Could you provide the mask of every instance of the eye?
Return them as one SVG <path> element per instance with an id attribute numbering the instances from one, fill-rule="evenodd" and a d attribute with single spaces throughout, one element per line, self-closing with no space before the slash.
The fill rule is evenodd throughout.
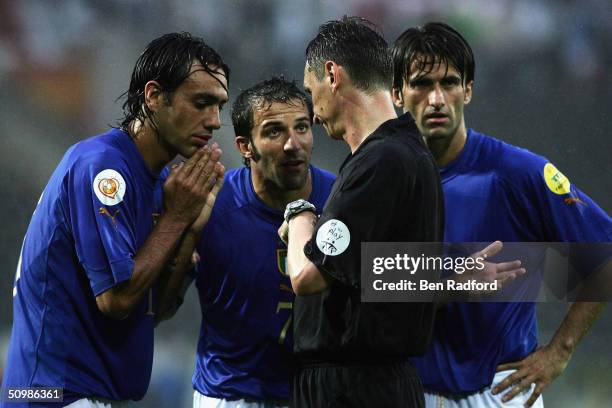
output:
<path id="1" fill-rule="evenodd" d="M 310 126 L 306 123 L 300 123 L 295 128 L 297 132 L 302 133 L 307 133 L 310 128 Z"/>
<path id="2" fill-rule="evenodd" d="M 441 80 L 441 85 L 447 87 L 451 87 L 458 86 L 460 83 L 460 79 L 455 77 L 446 77 Z"/>
<path id="3" fill-rule="evenodd" d="M 409 87 L 412 89 L 420 89 L 429 85 L 430 83 L 431 82 L 424 79 L 416 79 L 414 80 L 409 81 Z"/>
<path id="4" fill-rule="evenodd" d="M 282 129 L 279 127 L 271 127 L 267 129 L 266 128 L 265 134 L 267 137 L 272 138 L 276 138 L 280 136 L 282 132 Z"/>

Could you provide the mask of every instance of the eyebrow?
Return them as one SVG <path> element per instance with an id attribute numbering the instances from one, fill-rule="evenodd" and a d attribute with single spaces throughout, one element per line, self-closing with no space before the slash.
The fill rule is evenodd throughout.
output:
<path id="1" fill-rule="evenodd" d="M 273 119 L 269 119 L 271 120 L 265 120 L 266 122 L 264 123 L 262 127 L 265 128 L 269 127 L 280 126 L 284 127 L 286 123 L 280 120 Z M 295 122 L 306 122 L 310 123 L 310 121 L 308 117 L 307 116 L 303 116 L 296 119 Z"/>
<path id="2" fill-rule="evenodd" d="M 228 101 L 228 97 L 220 97 L 217 95 L 211 93 L 205 92 L 197 92 L 191 97 L 194 99 L 204 99 L 210 102 L 225 103 Z"/>
<path id="3" fill-rule="evenodd" d="M 284 126 L 284 122 L 283 122 L 279 120 L 270 120 L 266 122 L 263 125 L 264 128 L 271 127 L 280 126 Z"/>

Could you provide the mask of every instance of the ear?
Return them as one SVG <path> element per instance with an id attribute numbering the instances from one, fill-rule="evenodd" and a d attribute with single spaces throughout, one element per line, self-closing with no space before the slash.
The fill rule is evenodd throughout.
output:
<path id="1" fill-rule="evenodd" d="M 340 85 L 343 81 L 344 74 L 344 70 L 337 64 L 333 61 L 326 61 L 324 68 L 325 82 L 330 86 L 332 93 L 335 93 L 338 89 Z"/>
<path id="2" fill-rule="evenodd" d="M 238 150 L 242 157 L 249 159 L 251 159 L 253 155 L 253 151 L 252 151 L 250 143 L 249 138 L 242 136 L 236 136 L 235 139 L 235 146 L 237 150 Z"/>
<path id="3" fill-rule="evenodd" d="M 401 90 L 394 87 L 392 89 L 392 99 L 395 106 L 403 109 L 403 98 Z"/>
<path id="4" fill-rule="evenodd" d="M 155 112 L 157 111 L 163 102 L 163 93 L 162 89 L 160 85 L 157 81 L 149 81 L 145 84 L 144 91 L 144 101 L 150 111 Z"/>
<path id="5" fill-rule="evenodd" d="M 464 103 L 465 105 L 469 104 L 472 98 L 473 85 L 474 81 L 473 80 L 466 84 L 465 88 Z"/>

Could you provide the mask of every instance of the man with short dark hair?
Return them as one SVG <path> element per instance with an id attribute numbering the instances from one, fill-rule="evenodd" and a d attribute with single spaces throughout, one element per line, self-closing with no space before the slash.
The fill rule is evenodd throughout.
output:
<path id="1" fill-rule="evenodd" d="M 475 65 L 472 49 L 460 33 L 444 23 L 429 23 L 423 26 L 408 29 L 396 40 L 393 53 L 395 71 L 394 75 L 393 94 L 396 105 L 411 113 L 440 169 L 446 204 L 445 240 L 449 242 L 475 242 L 498 240 L 510 242 L 533 241 L 553 242 L 566 241 L 606 242 L 612 239 L 612 222 L 605 212 L 575 186 L 545 158 L 470 129 L 465 129 L 464 108 L 472 99 Z M 427 407 L 482 407 L 501 406 L 510 403 L 514 406 L 542 406 L 541 391 L 564 371 L 574 349 L 601 312 L 604 303 L 574 302 L 550 344 L 537 349 L 537 330 L 534 303 L 450 303 L 438 312 L 431 346 L 423 358 L 413 359 L 426 389 Z M 500 392 L 509 387 L 511 391 L 502 396 Z"/>
<path id="2" fill-rule="evenodd" d="M 197 249 L 200 256 L 196 280 L 202 311 L 202 323 L 193 378 L 194 394 L 194 408 L 215 407 L 266 407 L 287 406 L 289 401 L 289 386 L 294 370 L 292 323 L 293 293 L 286 272 L 286 247 L 276 234 L 283 221 L 283 211 L 287 203 L 300 199 L 309 200 L 320 210 L 328 197 L 334 178 L 332 174 L 310 165 L 313 143 L 311 102 L 295 83 L 277 77 L 256 84 L 242 92 L 233 104 L 232 115 L 236 146 L 247 166 L 229 171 Z"/>
<path id="3" fill-rule="evenodd" d="M 386 43 L 367 20 L 347 17 L 321 25 L 317 36 L 308 44 L 304 78 L 305 89 L 312 95 L 315 121 L 323 125 L 330 137 L 347 142 L 351 152 L 344 162 L 322 214 L 318 220 L 311 208 L 294 203 L 287 206 L 284 224 L 279 233 L 288 243 L 288 270 L 296 297 L 294 308 L 294 350 L 299 360 L 299 367 L 294 380 L 293 403 L 296 407 L 335 406 L 368 407 L 418 407 L 423 405 L 423 392 L 417 373 L 407 360 L 409 356 L 421 355 L 428 345 L 435 307 L 432 303 L 361 303 L 360 242 L 434 242 L 442 240 L 443 220 L 442 194 L 437 169 L 410 115 L 397 118 L 391 98 L 392 60 Z"/>
<path id="4" fill-rule="evenodd" d="M 0 405 L 4 406 L 11 391 L 37 387 L 56 387 L 64 393 L 60 404 L 75 407 L 108 407 L 132 399 L 142 399 L 147 389 L 152 367 L 154 326 L 159 303 L 172 294 L 167 284 L 174 275 L 182 276 L 196 241 L 209 216 L 224 175 L 224 167 L 218 162 L 221 152 L 215 144 L 207 146 L 213 132 L 220 127 L 219 111 L 228 98 L 227 91 L 229 70 L 219 55 L 201 39 L 183 33 L 165 35 L 151 42 L 137 60 L 124 106 L 125 116 L 120 127 L 82 141 L 70 148 L 54 172 L 40 199 L 27 231 L 18 265 L 14 291 L 14 319 Z M 164 167 L 178 154 L 190 158 L 168 172 Z M 60 406 L 59 395 L 51 393 L 52 400 L 39 405 Z M 6 407 L 30 406 L 26 399 L 21 404 L 10 401 Z M 170 259 L 176 259 L 176 267 L 171 267 Z"/>

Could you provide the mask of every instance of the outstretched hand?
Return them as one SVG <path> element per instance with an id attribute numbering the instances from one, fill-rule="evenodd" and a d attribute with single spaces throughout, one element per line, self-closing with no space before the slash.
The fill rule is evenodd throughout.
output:
<path id="1" fill-rule="evenodd" d="M 480 283 L 490 283 L 497 282 L 497 289 L 498 291 L 505 285 L 519 276 L 523 275 L 527 271 L 521 265 L 521 260 L 513 260 L 515 261 L 496 263 L 484 261 L 481 269 L 475 267 L 468 269 L 465 273 L 460 276 L 456 277 L 456 281 L 469 280 L 474 280 Z M 480 258 L 486 260 L 494 256 L 503 249 L 503 243 L 500 241 L 495 241 L 483 249 L 471 255 L 471 258 L 475 259 Z M 480 291 L 474 290 L 470 292 L 470 298 L 477 298 L 490 293 L 485 290 Z"/>

